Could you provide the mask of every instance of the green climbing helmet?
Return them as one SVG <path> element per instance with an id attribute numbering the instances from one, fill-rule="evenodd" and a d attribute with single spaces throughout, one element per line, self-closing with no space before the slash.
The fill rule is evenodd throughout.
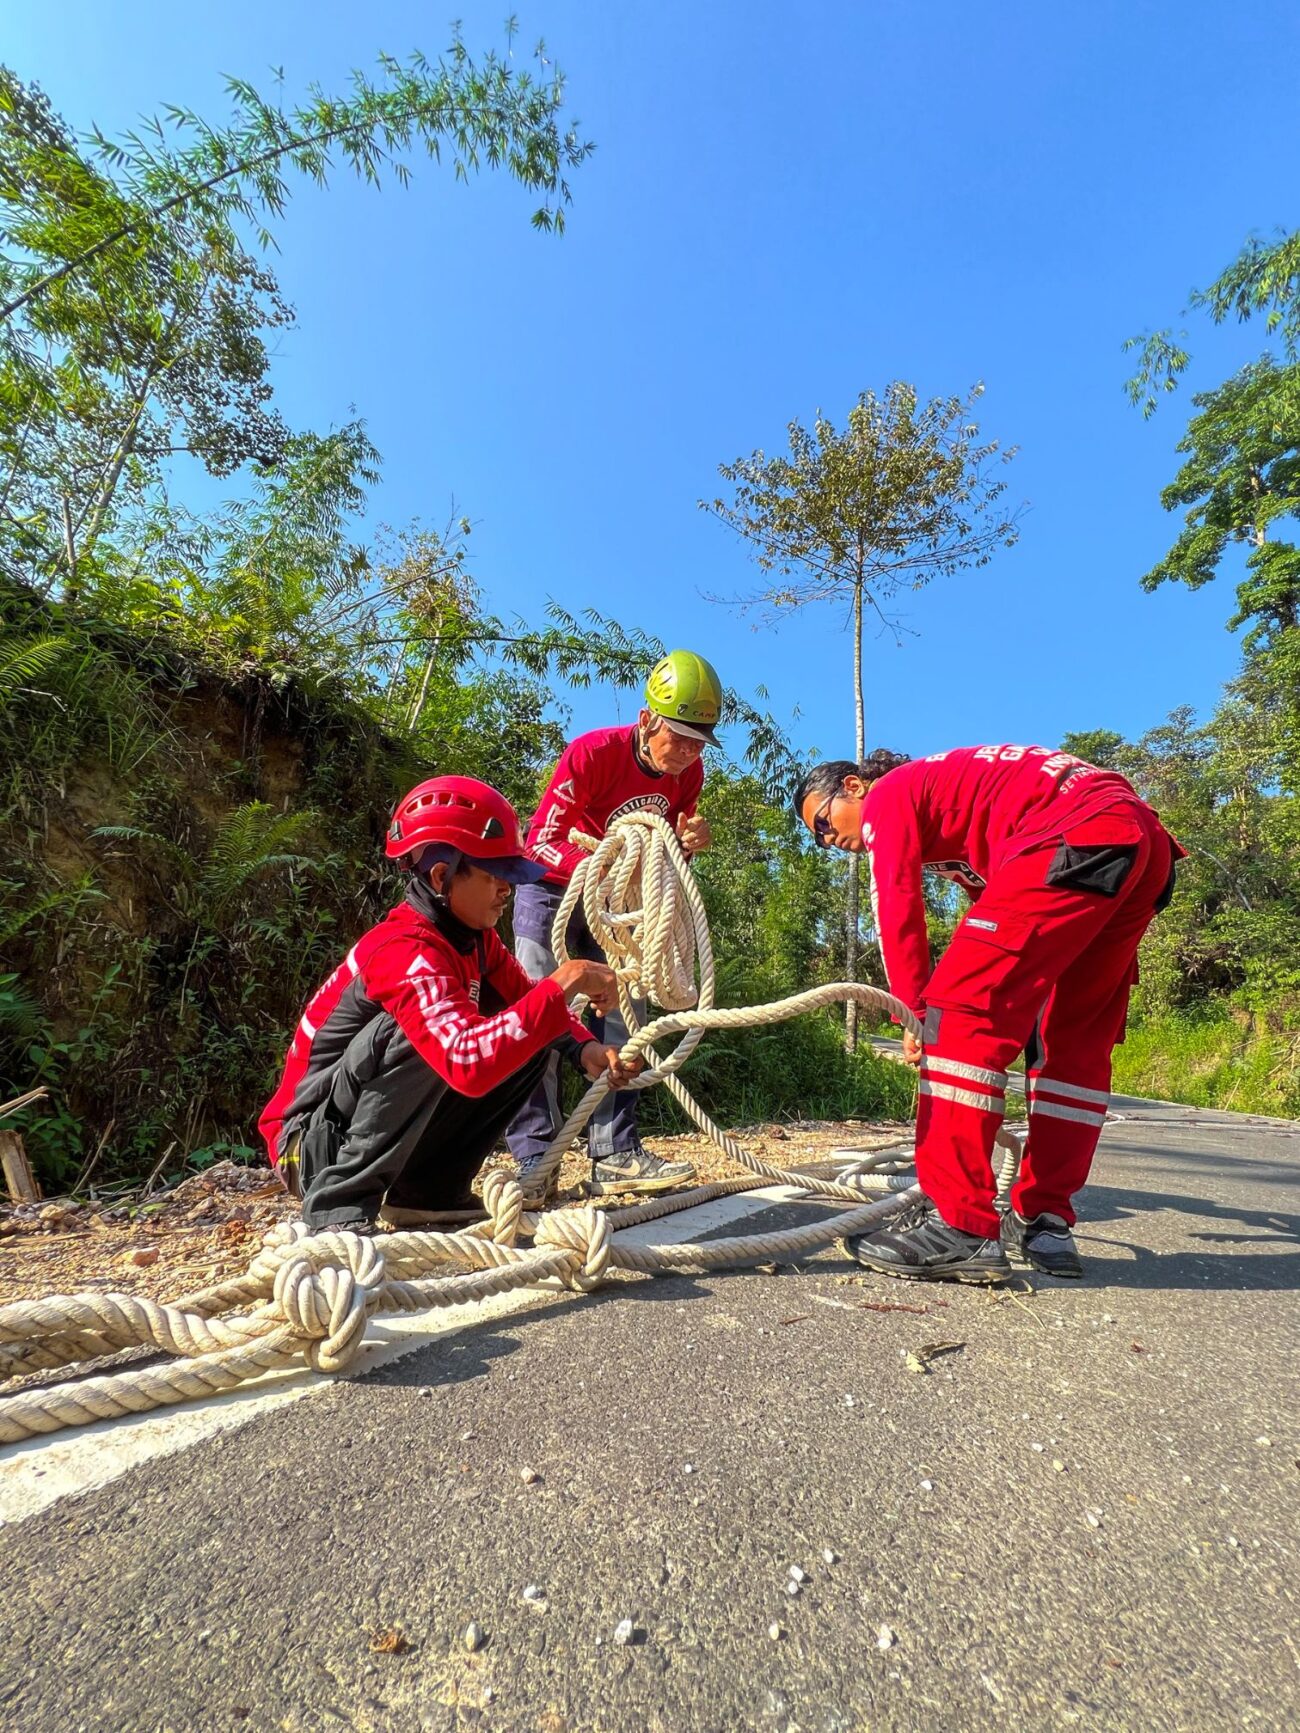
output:
<path id="1" fill-rule="evenodd" d="M 646 708 L 664 720 L 673 731 L 716 744 L 716 726 L 721 712 L 722 686 L 716 671 L 708 661 L 692 651 L 674 650 L 663 657 L 650 673 L 645 690 Z"/>

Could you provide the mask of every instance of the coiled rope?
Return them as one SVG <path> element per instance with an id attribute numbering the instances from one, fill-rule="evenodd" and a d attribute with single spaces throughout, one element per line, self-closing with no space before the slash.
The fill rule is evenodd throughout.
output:
<path id="1" fill-rule="evenodd" d="M 89 1293 L 0 1306 L 0 1379 L 15 1379 L 149 1346 L 173 1357 L 64 1383 L 35 1385 L 0 1396 L 0 1442 L 15 1442 L 68 1427 L 211 1395 L 274 1371 L 304 1366 L 337 1375 L 353 1362 L 372 1316 L 467 1304 L 529 1285 L 550 1284 L 585 1293 L 621 1269 L 648 1274 L 710 1270 L 803 1258 L 839 1238 L 870 1231 L 918 1194 L 897 1149 L 788 1169 L 758 1160 L 713 1122 L 675 1076 L 707 1031 L 771 1025 L 851 999 L 921 1035 L 911 1011 L 880 989 L 854 983 L 832 983 L 759 1008 L 716 1008 L 715 967 L 704 904 L 674 833 L 656 814 L 635 813 L 618 820 L 604 840 L 580 839 L 591 851 L 569 886 L 555 920 L 555 951 L 563 958 L 563 930 L 580 899 L 587 923 L 616 970 L 629 1037 L 621 1056 L 650 1061 L 635 1087 L 665 1084 L 694 1121 L 749 1174 L 625 1208 L 528 1211 L 517 1179 L 493 1170 L 483 1180 L 486 1221 L 457 1233 L 397 1232 L 374 1238 L 291 1223 L 273 1229 L 245 1274 L 167 1305 L 124 1295 Z M 703 1242 L 641 1246 L 619 1240 L 620 1229 L 772 1181 L 852 1205 L 831 1219 L 782 1231 Z M 609 1087 L 594 1083 L 546 1152 L 544 1169 L 552 1172 Z M 641 1027 L 632 1000 L 650 997 L 666 1013 Z M 1000 1178 L 1005 1189 L 1015 1168 L 1009 1153 Z M 656 1049 L 676 1036 L 677 1044 L 663 1056 Z"/>

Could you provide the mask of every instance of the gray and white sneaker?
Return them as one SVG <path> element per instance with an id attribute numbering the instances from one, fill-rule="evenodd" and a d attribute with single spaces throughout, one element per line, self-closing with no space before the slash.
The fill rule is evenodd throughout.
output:
<path id="1" fill-rule="evenodd" d="M 695 1180 L 695 1169 L 688 1162 L 670 1162 L 654 1155 L 638 1143 L 632 1150 L 614 1152 L 593 1164 L 590 1190 L 595 1195 L 629 1192 L 650 1194 L 666 1191 Z"/>
<path id="2" fill-rule="evenodd" d="M 1008 1210 L 1002 1220 L 1000 1237 L 1004 1246 L 1023 1261 L 1044 1274 L 1063 1279 L 1080 1279 L 1085 1272 L 1068 1224 L 1062 1218 L 1050 1213 L 1042 1213 L 1033 1218 L 1024 1218 L 1013 1210 Z"/>

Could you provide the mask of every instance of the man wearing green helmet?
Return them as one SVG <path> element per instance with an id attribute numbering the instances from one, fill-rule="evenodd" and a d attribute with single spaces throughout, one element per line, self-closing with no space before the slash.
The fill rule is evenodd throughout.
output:
<path id="1" fill-rule="evenodd" d="M 570 878 L 585 854 L 568 839 L 573 828 L 601 838 L 614 820 L 634 810 L 653 810 L 672 824 L 686 852 L 699 853 L 710 846 L 709 826 L 695 811 L 703 781 L 703 750 L 715 742 L 723 689 L 710 662 L 692 651 L 674 650 L 657 662 L 647 681 L 644 704 L 634 725 L 590 731 L 571 742 L 560 758 L 528 832 L 527 852 L 548 870 L 540 883 L 520 887 L 514 913 L 517 958 L 532 979 L 542 979 L 557 967 L 551 940 L 552 922 Z M 636 1125 L 636 1093 L 621 1092 L 607 1096 L 589 1122 L 588 1141 L 597 1186 L 613 1191 L 656 1192 L 692 1178 L 690 1164 L 667 1162 L 643 1148 Z M 528 1194 L 530 1176 L 559 1129 L 558 1067 L 552 1066 L 511 1125 L 507 1140 Z M 570 956 L 605 960 L 578 909 L 571 919 L 566 937 Z M 620 1047 L 628 1035 L 618 1012 L 605 1015 L 601 1040 Z"/>

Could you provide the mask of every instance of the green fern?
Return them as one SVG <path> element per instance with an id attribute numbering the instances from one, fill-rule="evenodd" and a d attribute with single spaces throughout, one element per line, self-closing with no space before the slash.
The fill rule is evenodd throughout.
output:
<path id="1" fill-rule="evenodd" d="M 221 822 L 210 846 L 198 885 L 215 910 L 223 908 L 251 879 L 268 872 L 312 866 L 312 857 L 293 850 L 293 846 L 316 821 L 316 815 L 308 810 L 282 814 L 265 802 L 250 802 L 238 808 Z"/>
<path id="2" fill-rule="evenodd" d="M 32 682 L 43 677 L 66 655 L 69 648 L 69 640 L 59 635 L 16 640 L 6 644 L 0 644 L 0 705 L 6 705 L 21 695 Z"/>
<path id="3" fill-rule="evenodd" d="M 93 828 L 89 833 L 91 837 L 110 841 L 146 845 L 164 855 L 183 881 L 191 879 L 195 873 L 195 864 L 187 849 L 160 833 L 131 825 L 105 825 Z"/>
<path id="4" fill-rule="evenodd" d="M 0 950 L 9 945 L 18 934 L 48 914 L 57 912 L 64 920 L 69 920 L 78 913 L 84 903 L 105 900 L 105 894 L 91 882 L 90 875 L 40 898 L 32 905 L 11 914 L 7 912 L 0 926 Z M 22 888 L 16 881 L 6 881 L 2 887 L 6 892 Z"/>
<path id="5" fill-rule="evenodd" d="M 13 974 L 0 974 L 0 1039 L 19 1040 L 34 1036 L 42 1025 L 42 1011 L 38 1003 L 23 990 L 20 976 Z"/>

